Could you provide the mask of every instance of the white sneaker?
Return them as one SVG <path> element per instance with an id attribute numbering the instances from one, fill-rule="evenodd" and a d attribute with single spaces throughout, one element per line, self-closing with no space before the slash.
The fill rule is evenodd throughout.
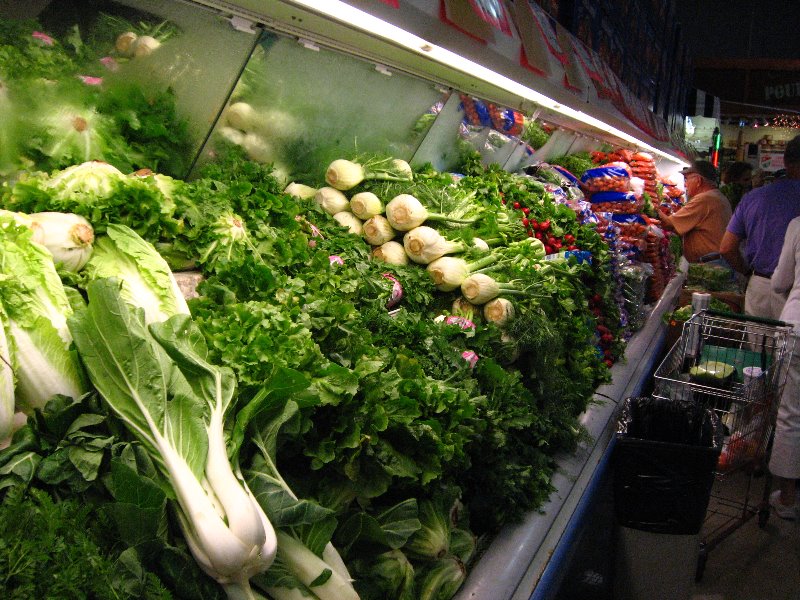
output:
<path id="1" fill-rule="evenodd" d="M 775 490 L 770 494 L 769 503 L 772 508 L 775 515 L 782 519 L 789 520 L 797 520 L 799 511 L 797 502 L 792 506 L 785 505 L 780 502 L 780 490 Z"/>

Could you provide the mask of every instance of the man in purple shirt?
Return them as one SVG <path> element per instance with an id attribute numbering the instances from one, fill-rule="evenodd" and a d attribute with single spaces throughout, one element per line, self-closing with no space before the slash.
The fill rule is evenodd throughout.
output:
<path id="1" fill-rule="evenodd" d="M 747 193 L 736 208 L 721 242 L 720 252 L 732 267 L 741 273 L 750 276 L 745 297 L 745 313 L 756 316 L 778 319 L 785 299 L 771 290 L 770 279 L 777 265 L 789 221 L 800 215 L 800 134 L 787 143 L 784 155 L 786 177 Z M 745 258 L 741 256 L 739 249 L 741 241 L 745 241 Z"/>

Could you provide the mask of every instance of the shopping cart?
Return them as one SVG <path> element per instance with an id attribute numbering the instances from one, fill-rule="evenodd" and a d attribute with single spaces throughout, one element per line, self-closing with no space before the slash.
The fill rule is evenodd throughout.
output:
<path id="1" fill-rule="evenodd" d="M 765 527 L 769 514 L 769 497 L 771 482 L 766 464 L 779 403 L 794 342 L 790 327 L 781 322 L 728 313 L 703 310 L 685 323 L 681 336 L 671 349 L 655 372 L 654 396 L 675 400 L 690 399 L 716 411 L 725 430 L 725 440 L 715 474 L 716 478 L 702 532 L 703 536 L 696 578 L 701 579 L 709 551 L 757 514 L 759 527 Z M 763 476 L 763 492 L 758 502 L 751 502 L 753 478 Z M 729 478 L 735 472 L 743 473 L 746 479 L 743 492 L 740 478 Z"/>

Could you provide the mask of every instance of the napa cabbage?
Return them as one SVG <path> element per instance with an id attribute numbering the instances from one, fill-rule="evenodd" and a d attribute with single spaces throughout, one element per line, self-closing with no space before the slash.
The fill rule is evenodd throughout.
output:
<path id="1" fill-rule="evenodd" d="M 90 280 L 115 277 L 122 281 L 121 293 L 127 302 L 144 310 L 146 323 L 160 322 L 175 314 L 190 314 L 188 306 L 168 265 L 156 249 L 127 226 L 112 224 L 107 227 L 106 235 L 96 240 L 93 253 L 84 269 Z"/>
<path id="2" fill-rule="evenodd" d="M 13 353 L 8 363 L 14 366 L 16 375 L 15 399 L 19 408 L 27 412 L 43 407 L 53 395 L 62 394 L 77 399 L 86 391 L 78 358 L 71 348 L 72 338 L 67 326 L 67 319 L 73 312 L 67 293 L 57 273 L 52 256 L 46 248 L 32 240 L 32 233 L 27 227 L 19 225 L 10 217 L 0 217 L 0 302 L 6 315 L 3 319 Z"/>

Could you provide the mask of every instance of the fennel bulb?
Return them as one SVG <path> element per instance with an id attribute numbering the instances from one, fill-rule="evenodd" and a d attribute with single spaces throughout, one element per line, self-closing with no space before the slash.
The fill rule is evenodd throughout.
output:
<path id="1" fill-rule="evenodd" d="M 444 255 L 464 251 L 464 246 L 460 243 L 448 241 L 435 230 L 426 226 L 419 226 L 406 233 L 403 239 L 403 244 L 406 252 L 413 261 L 419 264 L 428 264 L 434 260 Z"/>
<path id="2" fill-rule="evenodd" d="M 161 43 L 152 36 L 144 35 L 138 37 L 132 42 L 131 46 L 134 57 L 143 57 L 151 54 L 160 47 Z"/>
<path id="3" fill-rule="evenodd" d="M 422 204 L 413 196 L 409 194 L 401 194 L 393 198 L 386 206 L 386 216 L 393 228 L 400 231 L 408 231 L 423 224 L 428 217 L 428 212 Z"/>
<path id="4" fill-rule="evenodd" d="M 374 249 L 372 253 L 373 258 L 380 261 L 395 265 L 408 265 L 409 259 L 403 247 L 399 242 L 393 241 L 388 241 Z"/>
<path id="5" fill-rule="evenodd" d="M 216 130 L 218 134 L 222 136 L 226 140 L 230 142 L 235 145 L 240 146 L 244 143 L 244 138 L 245 134 L 241 131 L 235 128 L 228 126 L 223 126 Z"/>
<path id="6" fill-rule="evenodd" d="M 345 195 L 340 191 L 332 187 L 323 187 L 318 189 L 314 197 L 314 201 L 327 213 L 331 215 L 341 212 L 349 210 L 349 201 Z"/>
<path id="7" fill-rule="evenodd" d="M 116 51 L 120 53 L 122 56 L 129 57 L 133 55 L 134 44 L 138 37 L 136 33 L 129 31 L 121 34 L 116 38 L 115 47 Z"/>
<path id="8" fill-rule="evenodd" d="M 270 143 L 261 136 L 255 133 L 249 132 L 244 135 L 241 145 L 250 159 L 257 162 L 264 163 L 270 162 L 275 158 L 275 153 Z"/>
<path id="9" fill-rule="evenodd" d="M 325 178 L 326 183 L 338 190 L 348 190 L 354 187 L 360 183 L 365 179 L 365 172 L 363 167 L 358 163 L 344 159 L 338 159 L 331 162 L 326 171 Z"/>
<path id="10" fill-rule="evenodd" d="M 375 215 L 363 223 L 363 234 L 366 241 L 374 246 L 379 246 L 394 239 L 396 233 L 386 218 L 381 215 Z"/>
<path id="11" fill-rule="evenodd" d="M 462 282 L 461 287 L 462 293 L 466 299 L 474 304 L 481 305 L 486 303 L 501 294 L 510 294 L 521 295 L 527 293 L 517 288 L 513 283 L 499 282 L 493 278 L 483 273 L 474 273 L 468 277 Z"/>
<path id="12" fill-rule="evenodd" d="M 443 214 L 429 212 L 417 198 L 409 194 L 400 194 L 389 201 L 385 208 L 386 216 L 394 229 L 401 231 L 408 231 L 423 224 L 427 221 L 438 221 L 463 224 L 473 223 L 478 219 L 464 219 L 453 217 Z"/>
<path id="13" fill-rule="evenodd" d="M 356 235 L 361 235 L 362 231 L 362 222 L 352 213 L 348 211 L 343 211 L 333 215 L 333 218 L 341 225 L 348 228 L 349 232 Z"/>
<path id="14" fill-rule="evenodd" d="M 381 158 L 354 161 L 343 159 L 334 160 L 326 169 L 325 178 L 327 184 L 339 190 L 350 190 L 365 180 L 410 181 L 413 175 L 406 161 L 394 162 L 399 159 Z"/>
<path id="15" fill-rule="evenodd" d="M 508 300 L 504 298 L 494 298 L 486 303 L 483 309 L 483 313 L 486 320 L 495 324 L 501 327 L 507 324 L 510 320 L 514 318 L 515 312 L 513 304 Z"/>
<path id="16" fill-rule="evenodd" d="M 407 161 L 400 159 L 393 159 L 391 164 L 398 174 L 408 179 L 409 181 L 413 179 L 413 172 L 411 167 Z"/>
<path id="17" fill-rule="evenodd" d="M 235 102 L 228 107 L 225 111 L 225 118 L 227 125 L 236 129 L 246 132 L 254 131 L 257 120 L 257 114 L 254 108 L 249 103 L 243 102 Z"/>
<path id="18" fill-rule="evenodd" d="M 71 213 L 49 212 L 32 213 L 30 216 L 41 231 L 41 244 L 49 250 L 56 265 L 61 264 L 68 271 L 77 272 L 81 270 L 89 259 L 93 249 L 94 231 L 91 225 L 84 217 Z"/>
<path id="19" fill-rule="evenodd" d="M 435 286 L 438 290 L 447 292 L 452 291 L 459 287 L 466 278 L 473 272 L 486 267 L 497 261 L 498 257 L 491 254 L 469 264 L 463 259 L 447 256 L 443 256 L 431 262 L 426 268 L 433 281 Z"/>
<path id="20" fill-rule="evenodd" d="M 238 471 L 228 459 L 224 419 L 236 393 L 236 382 L 231 370 L 208 363 L 204 338 L 188 315 L 176 314 L 164 322 L 146 326 L 143 311 L 128 304 L 123 297 L 122 283 L 113 277 L 90 282 L 88 287 L 89 305 L 69 319 L 69 326 L 93 384 L 105 401 L 150 454 L 159 471 L 175 492 L 180 525 L 192 554 L 202 569 L 221 584 L 231 599 L 253 599 L 249 578 L 268 569 L 274 559 L 277 544 L 274 529 Z"/>
<path id="21" fill-rule="evenodd" d="M 452 314 L 465 317 L 471 320 L 475 320 L 475 316 L 480 312 L 477 306 L 471 303 L 462 296 L 458 296 L 453 302 L 451 306 L 451 310 Z"/>
<path id="22" fill-rule="evenodd" d="M 497 296 L 500 292 L 500 288 L 497 281 L 493 278 L 483 273 L 477 273 L 465 278 L 460 287 L 463 295 L 469 302 L 478 305 L 484 304 Z"/>
<path id="23" fill-rule="evenodd" d="M 303 199 L 313 199 L 317 191 L 317 189 L 300 183 L 290 182 L 284 190 L 284 193 Z"/>
<path id="24" fill-rule="evenodd" d="M 372 192 L 360 192 L 351 197 L 350 202 L 350 211 L 362 220 L 366 220 L 372 217 L 383 213 L 383 205 L 379 198 Z"/>
<path id="25" fill-rule="evenodd" d="M 476 237 L 472 240 L 473 246 L 478 249 L 489 252 L 490 248 L 487 242 L 480 238 Z"/>

